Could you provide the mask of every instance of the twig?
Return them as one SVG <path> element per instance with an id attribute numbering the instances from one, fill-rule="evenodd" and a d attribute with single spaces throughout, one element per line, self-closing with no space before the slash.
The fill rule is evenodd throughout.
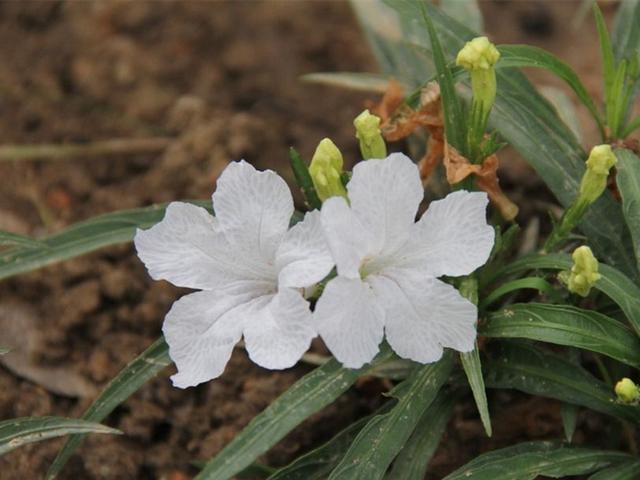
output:
<path id="1" fill-rule="evenodd" d="M 152 138 L 115 139 L 84 144 L 52 144 L 30 145 L 10 145 L 0 146 L 0 161 L 33 160 L 62 160 L 86 157 L 159 153 L 166 149 L 173 139 L 162 137 L 150 137 Z"/>

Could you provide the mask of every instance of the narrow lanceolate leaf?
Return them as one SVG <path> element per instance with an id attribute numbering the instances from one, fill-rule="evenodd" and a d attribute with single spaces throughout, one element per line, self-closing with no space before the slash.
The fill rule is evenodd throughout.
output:
<path id="1" fill-rule="evenodd" d="M 132 240 L 137 228 L 148 228 L 160 221 L 164 216 L 166 204 L 162 204 L 149 207 L 126 210 L 105 214 L 71 226 L 58 233 L 47 236 L 39 240 L 40 246 L 33 245 L 14 248 L 0 254 L 0 280 L 16 274 L 34 270 L 41 267 L 90 252 L 109 245 L 125 242 Z M 211 201 L 190 201 L 192 203 L 208 208 L 211 212 Z"/>
<path id="2" fill-rule="evenodd" d="M 344 88 L 358 91 L 362 91 L 378 93 L 384 93 L 389 85 L 390 76 L 368 73 L 352 72 L 322 72 L 303 75 L 301 78 L 303 81 Z"/>
<path id="3" fill-rule="evenodd" d="M 596 378 L 583 368 L 558 355 L 543 351 L 532 346 L 510 342 L 503 342 L 501 356 L 485 364 L 485 382 L 488 388 L 514 389 L 534 395 L 542 396 L 581 406 L 636 423 L 640 421 L 640 412 L 638 408 L 617 403 L 612 388 Z"/>
<path id="4" fill-rule="evenodd" d="M 382 479 L 391 463 L 415 429 L 416 424 L 432 402 L 440 389 L 449 376 L 453 364 L 451 352 L 446 352 L 442 359 L 436 363 L 417 367 L 409 377 L 392 390 L 391 395 L 398 399 L 398 403 L 387 414 L 374 416 L 361 431 L 339 464 L 328 478 L 332 480 L 369 480 Z"/>
<path id="5" fill-rule="evenodd" d="M 618 270 L 605 264 L 599 264 L 599 272 L 601 277 L 596 283 L 594 287 L 604 293 L 620 306 L 634 330 L 640 336 L 640 288 L 624 274 Z M 522 271 L 540 269 L 569 270 L 573 263 L 571 257 L 566 254 L 550 254 L 548 255 L 534 255 L 523 257 L 513 262 L 498 272 L 498 276 L 506 277 Z"/>
<path id="6" fill-rule="evenodd" d="M 480 32 L 484 31 L 484 23 L 482 13 L 479 6 L 478 1 L 474 0 L 461 1 L 457 0 L 441 0 L 439 4 L 443 11 L 449 16 L 456 19 L 461 23 L 473 30 Z"/>
<path id="7" fill-rule="evenodd" d="M 65 435 L 74 434 L 101 433 L 99 434 L 120 434 L 121 432 L 115 429 L 98 424 L 82 420 L 59 417 L 23 417 L 0 422 L 0 455 L 27 444 Z"/>
<path id="8" fill-rule="evenodd" d="M 593 8 L 594 16 L 597 29 L 600 46 L 603 72 L 604 82 L 605 103 L 608 108 L 612 101 L 611 95 L 616 69 L 612 45 L 604 18 L 597 4 L 594 1 Z"/>
<path id="9" fill-rule="evenodd" d="M 389 473 L 385 476 L 385 480 L 424 480 L 428 464 L 439 444 L 453 411 L 454 402 L 450 392 L 441 390 L 436 398 L 419 420 L 414 431 L 396 458 Z"/>
<path id="10" fill-rule="evenodd" d="M 637 480 L 640 476 L 640 461 L 637 460 L 626 462 L 613 466 L 609 467 L 598 472 L 589 477 L 589 480 Z"/>
<path id="11" fill-rule="evenodd" d="M 561 407 L 561 416 L 563 424 L 563 429 L 565 436 L 567 442 L 571 443 L 575 432 L 579 410 L 578 406 L 566 403 L 563 403 Z"/>
<path id="12" fill-rule="evenodd" d="M 626 149 L 616 149 L 615 154 L 618 160 L 616 181 L 620 193 L 622 197 L 622 207 L 624 216 L 633 241 L 633 249 L 637 264 L 640 268 L 640 158 L 631 151 Z"/>
<path id="13" fill-rule="evenodd" d="M 200 480 L 209 479 L 214 480 L 226 480 L 231 478 L 261 455 L 267 451 L 295 427 L 307 418 L 332 402 L 352 385 L 360 375 L 366 374 L 371 367 L 388 359 L 389 353 L 381 353 L 371 365 L 358 369 L 345 369 L 335 360 L 331 360 L 299 380 L 288 390 L 272 403 L 260 414 L 254 418 L 244 430 L 215 457 L 207 463 L 205 467 L 196 478 Z"/>
<path id="14" fill-rule="evenodd" d="M 562 478 L 566 476 L 587 474 L 608 466 L 630 459 L 628 454 L 621 452 L 599 450 L 562 445 L 555 442 L 527 442 L 483 454 L 447 476 L 444 480 L 533 480 L 542 475 L 553 478 Z"/>
<path id="15" fill-rule="evenodd" d="M 415 88 L 435 73 L 430 59 L 414 49 L 408 48 L 403 39 L 418 37 L 424 39 L 428 44 L 428 38 L 421 17 L 410 18 L 397 16 L 393 10 L 381 0 L 369 0 L 365 2 L 357 0 L 350 0 L 350 4 L 364 32 L 373 53 L 383 73 L 392 76 L 411 87 Z"/>
<path id="16" fill-rule="evenodd" d="M 452 73 L 450 69 L 435 28 L 428 14 L 424 11 L 421 13 L 424 17 L 429 35 L 434 62 L 437 72 L 437 80 L 440 87 L 442 105 L 444 117 L 445 134 L 448 142 L 460 151 L 463 155 L 467 154 L 467 147 L 465 143 L 466 133 L 466 126 L 464 121 L 462 107 L 455 90 L 455 86 Z"/>
<path id="17" fill-rule="evenodd" d="M 368 416 L 353 423 L 339 433 L 323 445 L 297 458 L 294 462 L 279 470 L 269 477 L 268 480 L 325 480 L 338 463 L 345 453 L 362 428 L 372 417 Z M 378 412 L 378 414 L 388 411 L 393 402 L 387 402 Z"/>
<path id="18" fill-rule="evenodd" d="M 566 442 L 571 443 L 575 432 L 579 410 L 579 406 L 564 402 L 561 407 L 561 415 Z M 578 366 L 580 366 L 580 351 L 574 348 L 570 348 L 567 353 L 567 359 Z"/>
<path id="19" fill-rule="evenodd" d="M 9 352 L 11 350 L 8 348 L 0 346 L 0 355 L 3 355 Z"/>
<path id="20" fill-rule="evenodd" d="M 640 1 L 636 0 L 623 0 L 620 4 L 615 19 L 612 40 L 614 55 L 617 61 L 627 58 L 631 58 L 633 54 L 640 54 Z"/>
<path id="21" fill-rule="evenodd" d="M 311 209 L 320 209 L 322 204 L 320 199 L 317 194 L 307 165 L 299 154 L 294 148 L 290 148 L 289 154 L 291 166 L 298 185 L 301 189 L 307 203 Z"/>
<path id="22" fill-rule="evenodd" d="M 479 331 L 481 335 L 497 338 L 523 338 L 580 348 L 603 354 L 634 367 L 640 368 L 640 339 L 633 332 L 620 322 L 596 312 L 566 305 L 554 305 L 534 303 L 510 305 L 488 315 L 487 322 Z"/>
<path id="23" fill-rule="evenodd" d="M 481 362 L 479 352 L 476 343 L 476 348 L 471 352 L 460 354 L 460 358 L 471 389 L 487 436 L 491 437 L 492 433 L 491 421 L 489 412 L 487 399 L 482 370 Z"/>
<path id="24" fill-rule="evenodd" d="M 27 236 L 14 233 L 3 230 L 0 230 L 0 247 L 8 245 L 14 245 L 21 246 L 25 248 L 40 248 L 45 246 L 41 242 L 37 240 Z"/>
<path id="25" fill-rule="evenodd" d="M 571 67 L 550 53 L 537 47 L 526 45 L 501 45 L 497 47 L 501 55 L 498 65 L 501 68 L 516 67 L 514 68 L 527 67 L 543 68 L 553 73 L 566 82 L 569 87 L 574 91 L 578 98 L 587 108 L 600 129 L 602 135 L 604 138 L 604 126 L 599 113 L 591 97 L 582 83 L 578 76 Z"/>
<path id="26" fill-rule="evenodd" d="M 148 381 L 154 377 L 171 362 L 168 353 L 168 346 L 162 337 L 129 364 L 111 381 L 87 410 L 82 417 L 83 420 L 97 422 L 101 421 L 117 407 L 137 391 Z M 73 435 L 65 444 L 51 465 L 46 478 L 50 480 L 56 477 L 74 452 L 83 440 L 84 435 Z"/>

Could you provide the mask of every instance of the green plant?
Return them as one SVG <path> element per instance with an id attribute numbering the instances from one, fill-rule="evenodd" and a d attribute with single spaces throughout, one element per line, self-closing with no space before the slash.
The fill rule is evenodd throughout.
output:
<path id="1" fill-rule="evenodd" d="M 525 443 L 483 454 L 447 476 L 445 480 L 503 478 L 526 479 L 544 475 L 554 478 L 591 474 L 592 479 L 634 478 L 640 467 L 631 445 L 623 452 L 571 445 L 579 407 L 614 417 L 632 437 L 640 420 L 640 410 L 634 397 L 614 394 L 614 384 L 623 377 L 637 378 L 640 361 L 640 158 L 626 140 L 640 125 L 640 119 L 629 118 L 639 85 L 640 1 L 623 1 L 611 41 L 597 6 L 593 6 L 603 57 L 604 107 L 601 112 L 572 68 L 546 51 L 524 45 L 497 45 L 499 57 L 487 78 L 475 80 L 454 63 L 461 48 L 479 35 L 466 25 L 481 26 L 481 19 L 470 1 L 468 22 L 457 21 L 438 7 L 420 0 L 390 0 L 383 2 L 352 2 L 384 75 L 340 73 L 311 75 L 310 80 L 380 92 L 392 76 L 409 90 L 398 107 L 414 111 L 420 109 L 421 94 L 435 78 L 442 108 L 445 149 L 474 174 L 450 183 L 453 190 L 481 188 L 496 196 L 495 187 L 482 183 L 483 165 L 507 142 L 535 169 L 567 211 L 537 253 L 516 257 L 517 230 L 511 218 L 495 221 L 496 241 L 487 263 L 472 273 L 456 273 L 457 278 L 448 280 L 479 312 L 478 336 L 487 342 L 481 347 L 473 342 L 458 355 L 448 350 L 435 362 L 400 359 L 385 343 L 373 361 L 347 369 L 342 358 L 329 360 L 305 376 L 262 412 L 218 455 L 203 463 L 198 479 L 229 479 L 253 466 L 255 461 L 301 422 L 336 399 L 362 375 L 377 375 L 396 382 L 383 409 L 337 433 L 333 439 L 279 470 L 257 469 L 271 480 L 315 479 L 422 479 L 455 405 L 464 395 L 472 395 L 487 435 L 493 434 L 486 389 L 511 389 L 564 402 L 563 419 L 566 441 Z M 165 216 L 166 205 L 106 214 L 45 238 L 30 239 L 2 231 L 2 243 L 11 244 L 0 256 L 0 278 L 5 278 L 114 244 L 132 240 L 137 228 L 150 228 Z M 89 422 L 102 422 L 114 409 L 170 363 L 169 347 L 162 337 L 118 374 L 76 424 L 57 421 L 51 435 L 72 434 L 51 467 L 47 478 L 55 478 L 87 432 L 117 433 Z M 545 68 L 565 81 L 591 114 L 601 136 L 599 143 L 614 146 L 620 203 L 605 188 L 610 169 L 585 167 L 588 156 L 570 128 L 518 69 L 519 67 Z M 311 210 L 320 208 L 322 200 L 333 208 L 348 208 L 347 202 L 332 195 L 348 196 L 350 176 L 335 155 L 309 168 L 293 149 L 290 161 Z M 588 244 L 600 263 L 590 258 L 575 262 L 567 252 Z M 13 426 L 9 435 L 30 434 L 39 421 L 30 419 Z M 381 14 L 390 16 L 401 31 L 386 31 L 374 22 Z M 383 151 L 375 128 L 362 152 Z M 316 298 L 325 294 L 339 272 L 332 272 L 321 283 Z M 478 84 L 495 78 L 494 92 L 483 96 Z M 328 168 L 332 177 L 332 191 L 318 189 Z M 370 273 L 364 263 L 358 273 L 363 278 Z M 212 212 L 211 202 L 194 202 Z M 445 10 L 458 2 L 440 2 Z M 525 303 L 520 295 L 524 289 L 530 293 Z M 302 220 L 296 212 L 291 223 Z"/>

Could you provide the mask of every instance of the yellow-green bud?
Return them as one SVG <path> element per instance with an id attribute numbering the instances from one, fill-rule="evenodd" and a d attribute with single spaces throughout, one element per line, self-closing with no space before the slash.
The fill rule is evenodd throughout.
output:
<path id="1" fill-rule="evenodd" d="M 615 384 L 615 392 L 620 402 L 628 404 L 637 403 L 640 399 L 640 390 L 636 384 L 632 380 L 628 378 L 623 378 Z"/>
<path id="2" fill-rule="evenodd" d="M 342 196 L 346 197 L 347 193 L 341 179 L 343 167 L 343 158 L 341 153 L 334 143 L 329 139 L 325 137 L 318 145 L 312 159 L 309 170 L 313 183 L 319 198 L 323 201 L 333 196 Z"/>
<path id="3" fill-rule="evenodd" d="M 617 163 L 617 159 L 609 145 L 599 145 L 592 149 L 586 163 L 587 169 L 581 181 L 579 196 L 579 201 L 589 204 L 593 203 L 605 190 L 610 169 Z"/>
<path id="4" fill-rule="evenodd" d="M 385 158 L 387 155 L 386 145 L 382 136 L 380 128 L 381 119 L 377 116 L 370 113 L 368 109 L 365 110 L 355 118 L 353 123 L 356 129 L 356 137 L 359 141 L 360 149 L 363 159 L 380 158 Z"/>
<path id="5" fill-rule="evenodd" d="M 467 42 L 457 55 L 456 64 L 469 71 L 473 95 L 471 115 L 471 122 L 469 126 L 468 139 L 472 162 L 480 162 L 482 158 L 476 158 L 479 154 L 488 118 L 496 96 L 496 75 L 494 66 L 500 57 L 500 53 L 487 37 L 481 36 Z"/>
<path id="6" fill-rule="evenodd" d="M 475 38 L 467 43 L 459 52 L 456 59 L 456 64 L 470 71 L 477 70 L 487 70 L 493 67 L 500 57 L 500 54 L 494 45 L 490 42 L 486 36 L 483 36 Z"/>
<path id="7" fill-rule="evenodd" d="M 560 278 L 567 286 L 568 290 L 585 298 L 589 293 L 591 289 L 601 277 L 598 271 L 598 261 L 594 256 L 590 248 L 586 246 L 581 246 L 574 250 L 572 257 L 574 264 L 569 272 L 561 272 Z"/>

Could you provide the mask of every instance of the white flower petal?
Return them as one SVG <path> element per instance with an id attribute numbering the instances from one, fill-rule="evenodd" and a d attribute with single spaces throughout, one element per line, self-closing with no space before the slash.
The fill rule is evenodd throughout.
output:
<path id="1" fill-rule="evenodd" d="M 164 219 L 150 229 L 137 231 L 134 241 L 139 256 L 146 266 L 151 277 L 157 280 L 165 279 L 177 286 L 205 290 L 222 289 L 226 291 L 239 291 L 258 290 L 257 295 L 263 290 L 275 287 L 275 270 L 263 261 L 253 255 L 249 246 L 245 246 L 239 241 L 230 241 L 225 234 L 217 228 L 216 221 L 204 208 L 181 202 L 173 202 L 167 207 Z"/>
<path id="2" fill-rule="evenodd" d="M 212 292 L 197 292 L 185 296 L 175 302 L 166 317 L 163 326 L 163 333 L 168 344 L 170 356 L 178 368 L 178 373 L 172 376 L 173 384 L 180 388 L 198 385 L 221 375 L 230 357 L 234 346 L 240 339 L 243 326 L 242 321 L 234 312 L 241 306 L 251 299 L 247 296 L 225 296 Z"/>
<path id="3" fill-rule="evenodd" d="M 250 243 L 251 249 L 267 260 L 272 260 L 278 245 L 287 230 L 294 211 L 293 199 L 285 181 L 274 172 L 269 170 L 260 172 L 246 161 L 229 163 L 217 181 L 217 188 L 213 195 L 214 209 L 222 229 L 231 231 L 245 243 Z"/>
<path id="4" fill-rule="evenodd" d="M 306 214 L 304 219 L 291 228 L 278 248 L 276 255 L 276 269 L 279 273 L 278 281 L 279 287 L 290 287 L 307 288 L 320 281 L 328 275 L 334 265 L 332 257 L 325 239 L 321 224 L 319 211 L 315 210 Z"/>
<path id="5" fill-rule="evenodd" d="M 486 221 L 487 194 L 480 192 L 468 192 L 460 190 L 452 193 L 443 199 L 432 202 L 426 212 L 412 230 L 410 240 L 398 255 L 396 266 L 404 265 L 410 268 L 417 268 L 430 276 L 437 277 L 442 275 L 457 276 L 466 275 L 472 272 L 487 261 L 494 243 L 494 230 Z"/>
<path id="6" fill-rule="evenodd" d="M 269 297 L 263 297 L 260 302 L 255 302 L 250 309 L 245 310 L 246 324 L 244 331 L 244 337 L 247 351 L 252 361 L 265 368 L 274 369 L 292 368 L 309 348 L 312 338 L 317 335 L 312 325 L 311 313 L 308 303 L 297 290 L 283 288 L 276 295 Z"/>
<path id="7" fill-rule="evenodd" d="M 377 302 L 370 287 L 359 279 L 350 279 L 339 276 L 329 281 L 317 303 L 314 313 L 314 322 L 320 335 L 331 352 L 347 368 L 359 368 L 373 359 L 379 350 L 379 345 L 383 338 L 383 311 Z"/>
<path id="8" fill-rule="evenodd" d="M 409 230 L 414 223 L 416 213 L 424 193 L 417 166 L 407 157 L 400 153 L 394 153 L 383 159 L 378 160 L 374 159 L 361 162 L 356 165 L 353 170 L 353 175 L 347 186 L 352 209 L 357 217 L 373 234 L 377 250 L 392 251 L 406 240 Z"/>
<path id="9" fill-rule="evenodd" d="M 369 232 L 362 224 L 348 205 L 345 199 L 341 197 L 332 197 L 323 202 L 321 213 L 321 221 L 324 234 L 339 275 L 350 278 L 360 278 L 359 269 L 362 261 L 368 254 L 372 253 L 373 241 Z"/>
<path id="10" fill-rule="evenodd" d="M 378 300 L 385 309 L 385 328 L 386 338 L 393 349 L 399 356 L 423 363 L 430 363 L 438 360 L 442 354 L 442 346 L 465 352 L 473 350 L 476 336 L 475 323 L 477 319 L 477 309 L 472 303 L 462 297 L 455 288 L 434 278 L 423 278 L 419 275 L 413 276 L 407 275 L 405 270 L 396 275 L 392 272 L 383 276 L 372 276 L 367 279 L 371 284 Z"/>

